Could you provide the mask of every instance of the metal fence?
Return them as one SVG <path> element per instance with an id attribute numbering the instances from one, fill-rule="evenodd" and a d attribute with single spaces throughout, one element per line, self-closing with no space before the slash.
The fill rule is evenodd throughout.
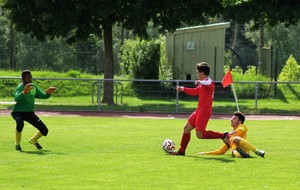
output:
<path id="1" fill-rule="evenodd" d="M 96 111 L 119 112 L 152 112 L 175 113 L 185 113 L 193 111 L 197 106 L 197 97 L 193 97 L 185 94 L 176 92 L 176 86 L 181 85 L 190 87 L 194 87 L 194 81 L 186 80 L 122 80 L 75 78 L 34 78 L 34 82 L 42 89 L 46 89 L 50 86 L 56 86 L 57 90 L 50 99 L 43 100 L 39 99 L 36 100 L 36 110 L 67 111 Z M 234 82 L 235 89 L 237 96 L 237 102 L 234 97 L 231 87 L 222 88 L 221 81 L 214 81 L 216 86 L 214 99 L 213 110 L 214 114 L 223 113 L 231 113 L 237 109 L 237 103 L 241 111 L 248 113 L 253 113 L 300 114 L 300 82 Z M 20 82 L 20 77 L 0 77 L 0 85 L 2 89 L 0 93 L 0 109 L 11 109 L 14 103 L 13 97 L 15 89 Z M 111 83 L 113 88 L 112 93 L 108 95 L 112 102 L 110 103 L 103 102 L 104 88 L 104 83 Z"/>

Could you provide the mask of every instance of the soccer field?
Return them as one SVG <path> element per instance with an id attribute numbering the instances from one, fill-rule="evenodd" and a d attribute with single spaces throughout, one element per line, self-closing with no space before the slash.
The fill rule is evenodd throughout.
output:
<path id="1" fill-rule="evenodd" d="M 257 147 L 266 151 L 265 158 L 258 157 L 251 152 L 252 159 L 231 158 L 229 151 L 224 155 L 218 156 L 197 155 L 197 152 L 215 150 L 224 143 L 220 140 L 200 140 L 196 138 L 194 130 L 185 156 L 179 157 L 167 155 L 162 150 L 161 145 L 164 139 L 169 138 L 173 140 L 178 148 L 186 119 L 121 118 L 117 117 L 88 117 L 66 116 L 40 116 L 49 129 L 49 136 L 39 141 L 45 150 L 36 150 L 32 145 L 28 143 L 28 139 L 35 133 L 35 129 L 27 123 L 23 131 L 22 147 L 23 152 L 14 151 L 14 138 L 15 124 L 10 116 L 0 116 L 1 124 L 0 140 L 1 138 L 0 151 L 1 156 L 0 166 L 1 170 L 0 189 L 61 189 L 130 189 L 237 189 L 299 189 L 300 165 L 299 159 L 300 129 L 300 120 L 246 120 L 245 124 L 249 130 L 247 140 Z M 213 120 L 208 123 L 208 130 L 222 131 L 231 131 L 229 120 Z"/>

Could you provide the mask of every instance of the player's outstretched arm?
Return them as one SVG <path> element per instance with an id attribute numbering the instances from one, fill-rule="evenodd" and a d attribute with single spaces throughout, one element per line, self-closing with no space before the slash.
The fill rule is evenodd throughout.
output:
<path id="1" fill-rule="evenodd" d="M 184 88 L 183 86 L 177 86 L 176 90 L 178 91 L 176 92 L 181 92 L 185 89 Z"/>
<path id="2" fill-rule="evenodd" d="M 47 94 L 52 94 L 56 89 L 56 87 L 49 87 L 46 91 Z"/>

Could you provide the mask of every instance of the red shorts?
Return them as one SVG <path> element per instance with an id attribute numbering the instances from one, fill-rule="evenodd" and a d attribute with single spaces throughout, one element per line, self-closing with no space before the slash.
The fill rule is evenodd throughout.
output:
<path id="1" fill-rule="evenodd" d="M 207 124 L 212 113 L 210 112 L 203 111 L 199 110 L 197 110 L 193 112 L 188 119 L 188 123 L 198 131 L 205 131 L 207 126 Z"/>

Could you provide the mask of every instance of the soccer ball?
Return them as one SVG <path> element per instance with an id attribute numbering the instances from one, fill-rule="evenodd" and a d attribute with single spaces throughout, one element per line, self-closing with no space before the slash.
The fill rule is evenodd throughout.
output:
<path id="1" fill-rule="evenodd" d="M 167 153 L 169 153 L 175 150 L 175 144 L 172 140 L 168 139 L 167 139 L 163 141 L 162 146 L 163 150 Z"/>

